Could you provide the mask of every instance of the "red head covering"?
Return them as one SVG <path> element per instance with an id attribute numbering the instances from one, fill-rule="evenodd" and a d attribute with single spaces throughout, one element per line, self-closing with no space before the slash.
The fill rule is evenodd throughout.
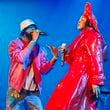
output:
<path id="1" fill-rule="evenodd" d="M 97 21 L 96 21 L 95 17 L 92 12 L 92 7 L 90 2 L 86 2 L 83 15 L 85 17 L 89 20 L 91 25 L 92 25 L 95 30 L 99 32 L 97 25 Z"/>

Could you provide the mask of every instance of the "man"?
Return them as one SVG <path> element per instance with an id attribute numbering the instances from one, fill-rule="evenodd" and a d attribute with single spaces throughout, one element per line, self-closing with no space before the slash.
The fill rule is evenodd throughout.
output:
<path id="1" fill-rule="evenodd" d="M 26 19 L 20 23 L 20 27 L 22 38 L 18 38 L 12 41 L 9 46 L 9 52 L 11 64 L 10 63 L 9 80 L 9 86 L 7 98 L 7 110 L 30 110 L 43 110 L 40 99 L 39 98 L 39 94 L 41 91 L 41 74 L 44 74 L 48 72 L 52 67 L 57 58 L 58 54 L 58 50 L 55 47 L 51 46 L 47 46 L 50 48 L 53 55 L 52 59 L 49 61 L 48 62 L 45 56 L 45 53 L 38 43 L 37 42 L 40 33 L 35 23 L 35 22 L 30 19 Z"/>

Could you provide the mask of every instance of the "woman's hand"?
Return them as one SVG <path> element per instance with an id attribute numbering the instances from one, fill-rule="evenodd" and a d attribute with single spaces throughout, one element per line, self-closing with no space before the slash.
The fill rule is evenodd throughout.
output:
<path id="1" fill-rule="evenodd" d="M 60 49 L 61 53 L 64 53 L 66 49 L 66 43 L 62 43 L 62 46 L 61 44 Z"/>
<path id="2" fill-rule="evenodd" d="M 92 85 L 93 94 L 96 95 L 97 99 L 99 97 L 100 93 L 100 87 L 97 85 Z"/>

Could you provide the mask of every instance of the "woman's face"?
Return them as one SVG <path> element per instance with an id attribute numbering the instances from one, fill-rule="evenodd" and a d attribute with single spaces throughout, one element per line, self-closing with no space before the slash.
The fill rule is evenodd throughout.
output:
<path id="1" fill-rule="evenodd" d="M 77 28 L 80 30 L 84 29 L 86 26 L 87 18 L 83 16 L 82 15 L 78 22 Z"/>

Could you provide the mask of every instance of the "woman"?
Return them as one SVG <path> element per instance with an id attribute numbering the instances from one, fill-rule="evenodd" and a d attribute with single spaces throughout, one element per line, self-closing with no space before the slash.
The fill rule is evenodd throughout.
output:
<path id="1" fill-rule="evenodd" d="M 47 104 L 45 109 L 48 110 L 97 110 L 96 104 L 96 100 L 95 99 L 99 97 L 100 93 L 100 89 L 99 86 L 104 84 L 104 80 L 103 65 L 103 61 L 104 57 L 103 57 L 105 45 L 104 44 L 104 40 L 100 34 L 99 32 L 95 18 L 91 10 L 91 5 L 88 1 L 85 6 L 84 12 L 79 21 L 78 24 L 77 28 L 81 31 L 79 35 L 76 38 L 71 44 L 69 47 L 68 51 L 66 51 L 65 56 L 65 60 L 69 65 L 69 69 L 66 75 L 60 82 L 57 86 L 49 100 Z"/>

